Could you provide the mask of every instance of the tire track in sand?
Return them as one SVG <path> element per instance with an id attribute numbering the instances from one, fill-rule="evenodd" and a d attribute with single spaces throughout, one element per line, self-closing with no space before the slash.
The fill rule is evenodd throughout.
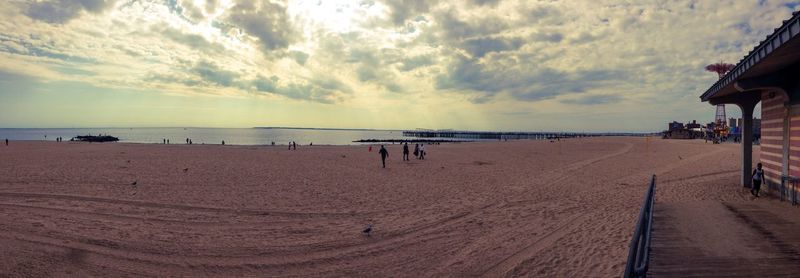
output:
<path id="1" fill-rule="evenodd" d="M 349 217 L 355 214 L 363 215 L 366 214 L 377 214 L 391 211 L 392 210 L 380 211 L 358 212 L 300 212 L 278 211 L 247 209 L 238 209 L 218 207 L 212 207 L 192 205 L 174 204 L 130 200 L 128 199 L 117 199 L 77 195 L 19 192 L 0 192 L 0 196 L 28 198 L 41 198 L 58 199 L 78 201 L 98 202 L 114 204 L 122 204 L 139 207 L 171 209 L 195 211 L 220 212 L 238 214 L 244 214 L 264 216 L 299 216 L 334 217 Z"/>
<path id="2" fill-rule="evenodd" d="M 573 229 L 585 222 L 588 217 L 588 215 L 577 214 L 559 224 L 557 228 L 536 240 L 532 243 L 522 248 L 513 254 L 499 261 L 484 271 L 480 276 L 485 277 L 499 277 L 503 276 L 508 272 L 514 269 L 517 265 L 534 256 L 539 252 L 554 244 L 559 239 L 565 236 Z"/>

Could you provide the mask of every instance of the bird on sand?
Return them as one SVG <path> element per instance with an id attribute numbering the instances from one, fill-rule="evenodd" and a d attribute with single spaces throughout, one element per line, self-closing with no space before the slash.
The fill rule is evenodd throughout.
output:
<path id="1" fill-rule="evenodd" d="M 372 224 L 368 224 L 366 228 L 362 231 L 362 234 L 367 235 L 365 236 L 370 236 L 370 234 L 372 230 Z"/>

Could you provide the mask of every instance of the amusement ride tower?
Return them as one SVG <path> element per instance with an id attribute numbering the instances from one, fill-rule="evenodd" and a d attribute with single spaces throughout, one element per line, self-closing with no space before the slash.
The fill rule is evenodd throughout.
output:
<path id="1" fill-rule="evenodd" d="M 715 122 L 714 120 L 715 126 L 714 131 L 715 135 L 720 136 L 728 135 L 727 134 L 726 113 L 724 104 L 718 104 L 716 107 Z M 710 64 L 705 67 L 706 71 L 715 72 L 718 74 L 719 79 L 722 79 L 726 73 L 732 69 L 735 65 L 727 63 L 719 62 L 721 63 Z"/>

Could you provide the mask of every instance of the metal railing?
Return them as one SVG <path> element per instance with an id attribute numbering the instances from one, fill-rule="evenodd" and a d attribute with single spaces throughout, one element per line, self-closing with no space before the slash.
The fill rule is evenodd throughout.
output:
<path id="1" fill-rule="evenodd" d="M 626 267 L 623 277 L 627 278 L 632 277 L 646 277 L 647 271 L 649 266 L 650 246 L 655 195 L 656 176 L 653 175 L 645 196 L 643 205 L 641 209 L 639 217 L 630 246 Z"/>
<path id="2" fill-rule="evenodd" d="M 777 188 L 779 191 L 780 200 L 782 201 L 786 200 L 791 202 L 793 206 L 796 205 L 798 201 L 797 198 L 797 186 L 800 182 L 800 178 L 792 176 L 782 176 L 781 181 L 780 188 Z M 786 186 L 788 182 L 789 186 Z"/>

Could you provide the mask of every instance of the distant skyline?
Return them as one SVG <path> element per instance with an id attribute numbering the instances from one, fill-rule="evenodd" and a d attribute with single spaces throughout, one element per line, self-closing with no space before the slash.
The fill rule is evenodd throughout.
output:
<path id="1" fill-rule="evenodd" d="M 584 1 L 511 1 L 489 0 L 440 1 L 323 1 L 167 0 L 163 1 L 85 0 L 25 1 L 0 1 L 0 128 L 93 127 L 222 127 L 241 128 L 267 126 L 373 129 L 549 130 L 645 132 L 662 130 L 669 121 L 713 122 L 714 107 L 698 98 L 718 77 L 704 70 L 704 65 L 721 61 L 735 63 L 796 10 L 800 1 Z M 738 107 L 727 105 L 729 117 L 739 117 Z"/>

